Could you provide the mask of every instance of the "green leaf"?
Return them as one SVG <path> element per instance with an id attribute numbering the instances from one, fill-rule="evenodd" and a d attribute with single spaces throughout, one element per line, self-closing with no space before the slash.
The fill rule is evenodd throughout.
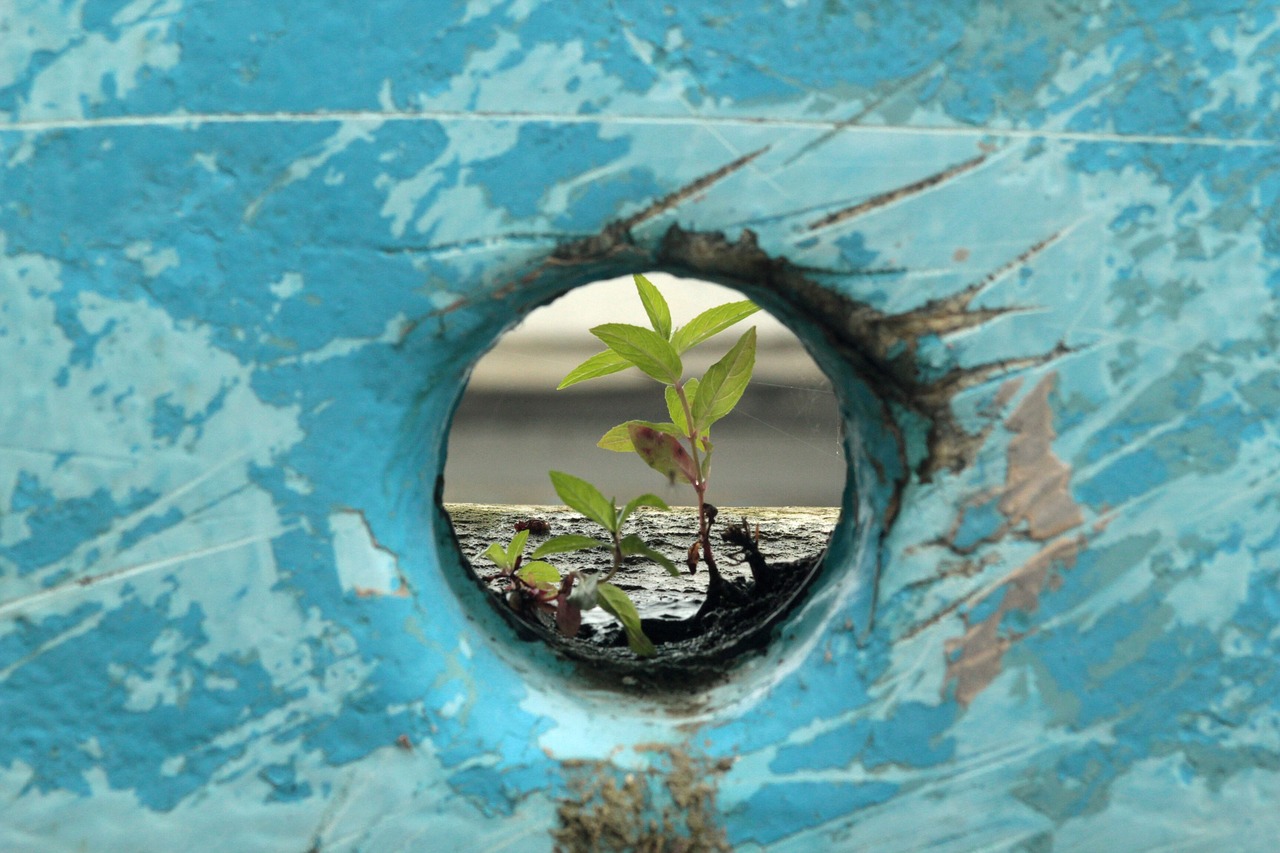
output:
<path id="1" fill-rule="evenodd" d="M 557 494 L 565 504 L 611 532 L 615 530 L 615 512 L 613 502 L 607 499 L 592 485 L 586 481 L 563 472 L 550 470 L 549 474 Z"/>
<path id="2" fill-rule="evenodd" d="M 623 555 L 641 555 L 663 566 L 670 575 L 679 577 L 679 572 L 673 562 L 660 552 L 650 547 L 637 534 L 630 534 L 619 541 Z"/>
<path id="3" fill-rule="evenodd" d="M 490 544 L 483 555 L 504 570 L 509 571 L 514 561 L 508 561 L 506 550 L 499 544 L 495 542 Z"/>
<path id="4" fill-rule="evenodd" d="M 635 451 L 647 465 L 661 473 L 673 482 L 678 478 L 691 484 L 697 480 L 697 471 L 692 459 L 677 437 L 648 427 L 641 424 L 632 424 L 628 429 Z"/>
<path id="5" fill-rule="evenodd" d="M 705 431 L 717 420 L 729 413 L 739 401 L 749 382 L 754 365 L 756 348 L 756 329 L 752 326 L 735 344 L 724 357 L 711 366 L 704 375 L 692 405 L 692 412 L 696 427 L 700 433 Z"/>
<path id="6" fill-rule="evenodd" d="M 634 280 L 641 299 L 654 331 L 666 340 L 670 340 L 672 332 L 670 311 L 666 301 L 654 285 L 643 274 L 634 274 Z"/>
<path id="7" fill-rule="evenodd" d="M 635 449 L 630 436 L 630 427 L 637 424 L 645 426 L 656 431 L 669 434 L 676 437 L 681 437 L 682 435 L 674 424 L 632 420 L 619 425 L 611 429 L 598 441 L 597 446 L 603 449 L 618 452 L 631 452 Z"/>
<path id="8" fill-rule="evenodd" d="M 531 558 L 536 559 L 553 554 L 584 550 L 597 547 L 609 547 L 608 543 L 584 535 L 574 534 L 565 534 L 549 539 L 543 543 L 531 554 Z"/>
<path id="9" fill-rule="evenodd" d="M 682 354 L 694 346 L 723 331 L 743 319 L 759 310 L 758 306 L 748 300 L 724 304 L 704 311 L 674 333 L 670 341 L 678 353 Z"/>
<path id="10" fill-rule="evenodd" d="M 703 451 L 703 453 L 700 464 L 700 471 L 702 479 L 704 483 L 708 480 L 712 454 L 714 446 L 708 438 L 704 437 L 700 441 Z"/>
<path id="11" fill-rule="evenodd" d="M 609 583 L 600 582 L 598 586 L 598 605 L 617 618 L 625 629 L 631 650 L 643 658 L 656 654 L 656 648 L 642 631 L 639 614 L 634 605 L 624 591 Z"/>
<path id="12" fill-rule="evenodd" d="M 624 358 L 611 350 L 607 350 L 589 358 L 572 370 L 557 386 L 557 390 L 563 389 L 579 382 L 612 374 L 629 368 L 633 365 Z"/>
<path id="13" fill-rule="evenodd" d="M 557 569 L 549 563 L 537 559 L 528 563 L 517 573 L 521 579 L 529 583 L 538 584 L 559 585 L 561 578 Z"/>
<path id="14" fill-rule="evenodd" d="M 517 532 L 510 543 L 507 548 L 506 555 L 508 561 L 507 566 L 509 568 L 515 565 L 516 559 L 522 554 L 530 532 L 526 529 Z"/>
<path id="15" fill-rule="evenodd" d="M 679 393 L 674 386 L 668 385 L 665 390 L 665 397 L 668 410 L 672 422 L 679 432 L 682 437 L 689 435 L 689 431 L 683 405 L 680 400 Z M 700 381 L 696 378 L 691 378 L 684 383 L 683 389 L 687 399 L 692 400 L 695 396 Z"/>
<path id="16" fill-rule="evenodd" d="M 667 384 L 674 384 L 681 379 L 683 368 L 679 355 L 670 342 L 652 330 L 628 324 L 612 323 L 593 327 L 590 331 L 613 351 L 654 379 Z"/>
<path id="17" fill-rule="evenodd" d="M 619 527 L 633 513 L 635 509 L 641 506 L 645 506 L 660 509 L 664 511 L 670 510 L 670 508 L 662 499 L 655 495 L 647 493 L 633 499 L 626 504 L 619 516 Z"/>

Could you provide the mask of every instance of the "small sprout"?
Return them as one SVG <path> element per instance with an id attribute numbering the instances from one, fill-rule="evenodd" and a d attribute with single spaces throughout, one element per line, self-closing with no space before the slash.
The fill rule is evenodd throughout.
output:
<path id="1" fill-rule="evenodd" d="M 634 604 L 624 592 L 613 584 L 600 582 L 597 590 L 599 606 L 614 616 L 623 626 L 626 632 L 630 648 L 639 656 L 646 657 L 654 655 L 657 651 L 653 644 L 643 632 L 639 615 Z"/>
<path id="2" fill-rule="evenodd" d="M 562 579 L 558 570 L 551 564 L 537 558 L 525 563 L 523 553 L 529 534 L 529 530 L 520 530 L 505 548 L 498 543 L 490 543 L 483 555 L 497 565 L 501 571 L 497 577 L 504 581 L 506 601 L 513 610 L 522 613 L 532 608 L 543 609 L 553 608 Z M 542 555 L 535 552 L 535 557 Z"/>
<path id="3" fill-rule="evenodd" d="M 550 475 L 555 491 L 567 505 L 604 528 L 608 538 L 596 538 L 579 534 L 565 534 L 548 539 L 534 550 L 528 562 L 524 561 L 524 550 L 530 531 L 528 527 L 518 531 L 507 546 L 492 542 L 483 554 L 501 569 L 505 599 L 512 610 L 522 614 L 535 611 L 553 614 L 558 630 L 563 636 L 575 637 L 581 628 L 582 612 L 600 606 L 619 620 L 626 633 L 630 647 L 637 655 L 650 656 L 657 651 L 651 641 L 644 635 L 637 610 L 625 592 L 607 581 L 619 570 L 626 556 L 642 556 L 660 564 L 672 575 L 678 574 L 673 563 L 634 534 L 622 535 L 623 524 L 641 505 L 666 510 L 667 504 L 652 493 L 638 496 L 619 509 L 614 500 L 605 498 L 590 482 L 553 470 Z M 563 575 L 550 563 L 542 559 L 555 554 L 586 550 L 606 548 L 612 557 L 610 570 L 602 578 L 593 573 L 573 571 Z"/>
<path id="4" fill-rule="evenodd" d="M 649 546 L 636 534 L 622 536 L 622 525 L 636 509 L 642 506 L 668 510 L 667 504 L 655 495 L 647 494 L 636 497 L 619 509 L 613 499 L 607 499 L 589 482 L 563 472 L 551 471 L 549 475 L 556 491 L 565 504 L 601 526 L 609 536 L 607 540 L 572 534 L 556 537 L 545 543 L 534 554 L 543 557 L 546 553 L 583 550 L 599 547 L 609 548 L 612 556 L 612 567 L 602 579 L 592 575 L 578 574 L 579 587 L 562 596 L 565 615 L 557 614 L 557 621 L 579 619 L 581 611 L 600 606 L 620 621 L 626 632 L 630 648 L 639 656 L 650 656 L 657 652 L 651 641 L 644 635 L 637 610 L 625 592 L 607 581 L 619 570 L 625 556 L 643 556 L 660 564 L 673 576 L 678 574 L 674 564 L 664 555 Z"/>

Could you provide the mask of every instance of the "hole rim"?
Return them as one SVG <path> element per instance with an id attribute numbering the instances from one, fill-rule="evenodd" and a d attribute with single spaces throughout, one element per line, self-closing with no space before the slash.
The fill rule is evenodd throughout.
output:
<path id="1" fill-rule="evenodd" d="M 882 532 L 876 516 L 859 496 L 867 467 L 883 470 L 883 465 L 855 450 L 858 423 L 869 414 L 854 396 L 870 395 L 882 411 L 883 402 L 830 343 L 832 333 L 776 284 L 694 271 L 677 264 L 639 261 L 589 270 L 551 267 L 500 294 L 496 304 L 507 311 L 506 321 L 474 332 L 458 357 L 466 362 L 450 400 L 439 443 L 437 481 L 433 503 L 435 557 L 451 588 L 474 609 L 477 596 L 487 601 L 486 633 L 497 654 L 528 675 L 531 666 L 559 681 L 566 675 L 570 684 L 587 691 L 600 690 L 652 698 L 667 706 L 687 704 L 693 691 L 702 691 L 704 704 L 727 687 L 752 692 L 760 686 L 754 672 L 772 681 L 804 657 L 804 650 L 860 584 L 836 581 L 835 575 L 860 575 L 868 553 L 878 553 Z M 474 366 L 529 314 L 579 287 L 636 273 L 657 272 L 731 288 L 759 304 L 794 335 L 831 384 L 842 434 L 845 468 L 838 518 L 823 552 L 815 555 L 805 577 L 761 623 L 732 639 L 729 659 L 696 668 L 683 661 L 663 664 L 633 656 L 624 649 L 607 657 L 576 655 L 571 643 L 516 616 L 487 588 L 460 547 L 452 518 L 443 501 L 449 434 Z M 865 548 L 868 538 L 878 547 Z"/>

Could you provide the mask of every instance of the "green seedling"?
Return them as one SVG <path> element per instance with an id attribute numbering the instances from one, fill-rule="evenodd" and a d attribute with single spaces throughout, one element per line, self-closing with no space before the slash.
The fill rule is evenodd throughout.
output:
<path id="1" fill-rule="evenodd" d="M 568 587 L 562 586 L 562 608 L 557 613 L 557 622 L 563 634 L 570 628 L 575 635 L 583 611 L 599 606 L 619 620 L 626 632 L 630 648 L 638 655 L 649 656 L 655 653 L 654 645 L 642 631 L 638 611 L 626 593 L 608 581 L 618 572 L 626 556 L 642 556 L 660 564 L 673 576 L 679 575 L 675 565 L 664 555 L 649 546 L 636 534 L 622 535 L 623 525 L 632 513 L 641 506 L 668 510 L 667 504 L 655 495 L 645 494 L 631 500 L 619 510 L 614 499 L 608 499 L 589 482 L 563 472 L 551 471 L 549 475 L 557 494 L 565 504 L 604 529 L 608 537 L 599 539 L 579 534 L 566 534 L 549 539 L 534 552 L 534 557 L 601 547 L 608 549 L 611 555 L 611 567 L 605 575 L 571 573 L 581 582 L 573 589 L 573 578 L 569 578 Z"/>
<path id="2" fill-rule="evenodd" d="M 712 455 L 711 426 L 734 409 L 748 385 L 756 358 L 756 328 L 749 328 L 720 360 L 711 366 L 701 378 L 685 378 L 681 355 L 759 310 L 750 300 L 727 303 L 704 311 L 682 327 L 674 328 L 666 299 L 646 277 L 637 273 L 633 279 L 652 328 L 611 322 L 589 330 L 608 347 L 573 369 L 557 387 L 562 388 L 634 367 L 665 386 L 664 394 L 670 421 L 661 423 L 632 419 L 609 430 L 598 443 L 601 448 L 619 452 L 635 452 L 647 464 L 673 481 L 689 483 L 696 493 L 699 523 L 698 539 L 690 550 L 689 569 L 695 569 L 700 552 L 709 569 L 714 589 L 722 585 L 710 544 L 710 525 L 715 513 L 706 500 Z"/>
<path id="3" fill-rule="evenodd" d="M 517 612 L 530 607 L 555 613 L 563 580 L 558 570 L 549 563 L 536 559 L 540 555 L 537 551 L 529 563 L 523 563 L 523 553 L 529 534 L 529 530 L 520 530 L 505 548 L 498 543 L 491 543 L 483 554 L 498 567 L 505 582 L 507 602 Z"/>
<path id="4" fill-rule="evenodd" d="M 566 534 L 547 540 L 532 553 L 530 562 L 523 563 L 523 552 L 528 536 L 528 530 L 519 531 L 505 548 L 497 543 L 491 543 L 483 554 L 498 566 L 505 580 L 508 604 L 519 612 L 531 607 L 555 615 L 558 630 L 565 636 L 575 637 L 580 629 L 582 612 L 599 606 L 619 620 L 625 630 L 630 648 L 639 656 L 652 656 L 657 650 L 643 632 L 637 608 L 623 590 L 608 582 L 619 569 L 626 556 L 643 556 L 660 564 L 672 575 L 679 575 L 674 565 L 665 555 L 648 546 L 637 534 L 622 535 L 623 524 L 637 508 L 644 506 L 667 510 L 669 506 L 654 494 L 644 494 L 630 501 L 621 509 L 586 480 L 553 470 L 550 475 L 556 491 L 565 504 L 605 529 L 608 539 L 600 539 L 579 534 Z M 611 567 L 603 577 L 593 572 L 572 571 L 562 576 L 555 566 L 538 558 L 550 555 L 604 547 L 611 553 Z"/>

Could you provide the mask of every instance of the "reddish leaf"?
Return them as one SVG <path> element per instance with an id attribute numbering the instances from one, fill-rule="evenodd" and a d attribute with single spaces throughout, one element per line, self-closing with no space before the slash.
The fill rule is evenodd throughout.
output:
<path id="1" fill-rule="evenodd" d="M 564 598 L 559 598 L 556 604 L 556 624 L 561 635 L 570 638 L 575 638 L 580 630 L 582 619 L 582 610 Z"/>
<path id="2" fill-rule="evenodd" d="M 570 573 L 564 577 L 560 587 L 560 593 L 556 601 L 556 620 L 557 628 L 563 637 L 575 638 L 580 630 L 582 619 L 582 611 L 577 605 L 569 602 L 568 598 L 574 584 L 574 575 Z"/>
<path id="3" fill-rule="evenodd" d="M 661 473 L 671 481 L 678 479 L 691 484 L 697 481 L 697 469 L 691 457 L 676 437 L 640 424 L 631 424 L 628 429 L 635 451 L 648 465 Z"/>

